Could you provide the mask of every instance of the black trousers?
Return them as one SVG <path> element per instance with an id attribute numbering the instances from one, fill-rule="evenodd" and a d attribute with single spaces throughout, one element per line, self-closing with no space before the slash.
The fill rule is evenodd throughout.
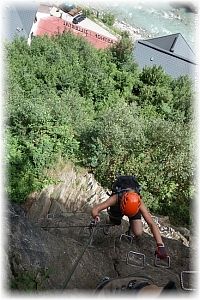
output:
<path id="1" fill-rule="evenodd" d="M 125 216 L 121 213 L 119 205 L 114 205 L 116 206 L 112 206 L 108 209 L 109 219 L 110 217 L 110 222 L 111 222 L 116 225 L 120 225 L 121 223 L 122 217 Z M 140 210 L 136 215 L 129 217 L 129 222 L 133 221 L 131 220 L 141 219 L 141 215 Z"/>

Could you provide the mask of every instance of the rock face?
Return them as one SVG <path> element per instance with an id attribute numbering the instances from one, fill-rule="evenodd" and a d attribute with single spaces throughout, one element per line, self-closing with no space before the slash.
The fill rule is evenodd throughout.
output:
<path id="1" fill-rule="evenodd" d="M 107 194 L 94 178 L 93 175 L 88 173 L 84 170 L 77 170 L 71 165 L 66 165 L 57 175 L 56 180 L 60 183 L 49 186 L 45 189 L 38 193 L 34 193 L 29 196 L 25 204 L 25 209 L 32 220 L 36 220 L 43 217 L 50 213 L 56 213 L 57 209 L 60 213 L 60 210 L 73 212 L 82 211 L 87 211 L 90 207 L 96 203 L 101 202 L 108 198 Z M 53 205 L 56 200 L 57 202 L 57 206 Z M 58 209 L 58 203 L 62 204 Z"/>
<path id="2" fill-rule="evenodd" d="M 85 240 L 83 241 L 84 237 L 80 236 L 81 226 L 78 231 L 73 228 L 57 228 L 47 229 L 41 228 L 41 224 L 37 224 L 31 223 L 20 208 L 11 207 L 10 222 L 11 226 L 9 236 L 9 255 L 10 267 L 13 276 L 12 280 L 13 288 L 22 289 L 31 289 L 42 290 L 57 289 L 61 290 L 66 288 L 73 289 L 93 289 L 101 274 L 105 272 L 112 276 L 115 274 L 114 267 L 111 267 L 109 257 L 105 256 L 99 250 L 92 248 L 86 249 L 85 253 L 80 263 L 68 283 L 67 278 L 73 268 L 73 265 L 83 250 Z M 81 222 L 78 215 L 74 220 L 78 226 Z M 68 217 L 63 217 L 66 227 L 69 222 Z M 59 224 L 54 220 L 52 223 L 55 226 Z M 29 286 L 27 287 L 27 281 Z"/>
<path id="3" fill-rule="evenodd" d="M 20 207 L 13 205 L 10 209 L 10 218 L 9 247 L 9 259 L 12 278 L 12 288 L 23 290 L 57 290 L 61 291 L 66 289 L 77 290 L 94 290 L 103 277 L 118 278 L 133 275 L 150 277 L 154 283 L 160 286 L 164 286 L 169 280 L 173 280 L 181 291 L 180 280 L 180 275 L 182 271 L 190 269 L 190 252 L 188 247 L 184 246 L 181 242 L 170 239 L 164 239 L 168 249 L 171 260 L 171 268 L 155 267 L 154 262 L 155 241 L 152 237 L 145 233 L 139 240 L 133 240 L 131 244 L 125 236 L 121 236 L 121 241 L 119 236 L 128 229 L 128 223 L 124 220 L 122 225 L 111 227 L 108 235 L 104 235 L 102 227 L 96 228 L 92 239 L 90 242 L 90 231 L 88 227 L 90 218 L 88 213 L 68 213 L 41 219 L 36 223 L 31 222 Z M 130 251 L 141 253 L 138 257 L 130 257 L 127 262 L 127 255 Z M 142 255 L 145 255 L 145 265 L 141 260 Z M 188 285 L 188 281 L 184 284 Z"/>
<path id="4" fill-rule="evenodd" d="M 103 229 L 105 225 L 105 212 L 101 213 L 101 222 L 98 226 L 89 228 L 91 219 L 90 212 L 91 206 L 107 197 L 106 193 L 98 184 L 90 174 L 78 174 L 72 169 L 61 173 L 62 182 L 57 185 L 53 185 L 42 191 L 31 195 L 24 206 L 12 205 L 8 207 L 9 228 L 8 251 L 8 289 L 26 291 L 43 291 L 54 290 L 60 292 L 69 291 L 89 291 L 94 293 L 96 287 L 103 277 L 117 278 L 136 275 L 150 277 L 154 284 L 162 287 L 166 285 L 169 280 L 173 280 L 180 292 L 182 291 L 180 279 L 182 271 L 188 271 L 192 269 L 190 248 L 184 245 L 182 241 L 163 237 L 170 256 L 170 268 L 166 268 L 167 262 L 157 262 L 158 266 L 155 266 L 155 241 L 152 236 L 146 233 L 138 240 L 133 239 L 130 243 L 126 236 L 121 235 L 128 229 L 128 222 L 124 219 L 121 225 L 110 227 L 108 236 L 104 234 Z M 188 277 L 183 280 L 186 288 L 191 286 Z M 142 253 L 136 255 L 132 252 Z"/>

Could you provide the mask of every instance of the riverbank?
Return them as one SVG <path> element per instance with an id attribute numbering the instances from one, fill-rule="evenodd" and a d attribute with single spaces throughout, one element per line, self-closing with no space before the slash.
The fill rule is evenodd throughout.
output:
<path id="1" fill-rule="evenodd" d="M 130 37 L 133 41 L 134 43 L 136 40 L 149 38 L 151 37 L 144 29 L 131 26 L 131 25 L 123 21 L 119 21 L 116 19 L 113 25 L 113 27 L 119 30 L 123 31 L 127 31 L 129 33 Z"/>
<path id="2" fill-rule="evenodd" d="M 166 3 L 162 3 L 158 4 L 152 3 L 152 5 L 147 5 L 144 3 L 138 5 L 131 3 L 126 3 L 122 2 L 115 5 L 111 5 L 107 4 L 92 5 L 92 10 L 95 15 L 101 16 L 106 13 L 109 14 L 109 13 L 115 17 L 114 28 L 124 31 L 128 31 L 133 41 L 140 39 L 156 38 L 156 37 L 169 35 L 179 33 L 181 33 L 184 38 L 193 50 L 195 47 L 195 41 L 196 39 L 195 28 L 197 28 L 197 14 L 191 13 L 186 12 L 183 8 L 175 8 Z"/>

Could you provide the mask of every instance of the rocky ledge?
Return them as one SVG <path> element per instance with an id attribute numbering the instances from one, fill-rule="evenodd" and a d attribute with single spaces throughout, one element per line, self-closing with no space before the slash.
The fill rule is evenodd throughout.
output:
<path id="1" fill-rule="evenodd" d="M 82 290 L 94 292 L 99 282 L 106 276 L 113 278 L 119 278 L 135 274 L 142 276 L 149 276 L 156 285 L 163 287 L 170 279 L 175 282 L 179 292 L 183 291 L 181 279 L 181 275 L 185 271 L 195 270 L 195 264 L 196 250 L 186 243 L 185 238 L 179 231 L 175 234 L 172 227 L 166 225 L 169 219 L 157 217 L 156 221 L 159 225 L 170 259 L 170 267 L 167 262 L 156 265 L 154 255 L 156 246 L 155 241 L 144 223 L 144 235 L 139 239 L 127 240 L 123 234 L 128 228 L 128 222 L 123 220 L 122 225 L 111 227 L 108 235 L 104 235 L 105 216 L 107 212 L 101 212 L 101 222 L 99 226 L 92 229 L 92 239 L 90 224 L 91 218 L 90 214 L 91 206 L 107 198 L 107 194 L 95 180 L 93 176 L 84 171 L 77 170 L 71 165 L 64 168 L 57 175 L 58 184 L 52 185 L 40 192 L 30 195 L 23 206 L 11 204 L 8 208 L 7 219 L 8 227 L 7 264 L 8 284 L 7 288 L 16 291 L 42 291 L 53 290 L 57 291 L 68 290 L 78 291 Z M 131 258 L 127 261 L 128 255 L 133 252 L 141 254 L 140 258 L 135 261 Z M 191 286 L 190 279 L 186 277 L 185 282 L 186 288 Z M 141 264 L 141 256 L 146 260 Z"/>

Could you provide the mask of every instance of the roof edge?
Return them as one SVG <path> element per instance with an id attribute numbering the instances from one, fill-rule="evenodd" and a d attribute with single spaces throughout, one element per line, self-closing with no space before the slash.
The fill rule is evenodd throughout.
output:
<path id="1" fill-rule="evenodd" d="M 148 47 L 156 50 L 160 52 L 165 53 L 167 54 L 178 58 L 192 64 L 197 65 L 196 62 L 195 62 L 184 57 L 173 53 L 173 52 L 168 51 L 161 48 L 153 44 L 152 44 L 145 40 L 146 41 L 142 40 L 138 40 L 137 42 L 140 44 L 142 44 Z"/>

